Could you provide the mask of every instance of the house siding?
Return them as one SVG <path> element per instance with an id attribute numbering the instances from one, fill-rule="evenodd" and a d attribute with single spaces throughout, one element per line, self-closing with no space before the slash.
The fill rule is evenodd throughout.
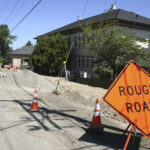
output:
<path id="1" fill-rule="evenodd" d="M 50 32 L 46 33 L 46 35 L 47 35 L 51 33 L 58 33 L 58 32 L 64 35 L 68 41 L 68 45 L 70 48 L 71 43 L 74 42 L 72 50 L 70 56 L 70 63 L 67 69 L 74 73 L 79 77 L 81 73 L 85 72 L 89 74 L 89 77 L 92 77 L 93 71 L 95 67 L 94 63 L 93 63 L 96 57 L 95 58 L 96 55 L 92 49 L 89 52 L 88 50 L 85 46 L 84 41 L 84 35 L 82 31 L 81 26 L 84 26 L 91 21 L 94 34 L 95 30 L 98 26 L 98 24 L 102 18 L 103 15 L 100 14 L 95 16 L 78 21 L 75 22 Z M 109 18 L 111 20 L 117 20 L 119 24 L 119 27 L 128 29 L 127 30 L 127 32 L 131 33 L 135 33 L 136 36 L 144 38 L 148 40 L 150 40 L 150 19 L 136 14 L 132 12 L 130 12 L 123 10 L 119 9 L 117 10 L 113 10 L 110 15 Z M 137 44 L 142 46 L 145 50 L 150 50 L 150 44 L 147 42 L 137 42 Z"/>

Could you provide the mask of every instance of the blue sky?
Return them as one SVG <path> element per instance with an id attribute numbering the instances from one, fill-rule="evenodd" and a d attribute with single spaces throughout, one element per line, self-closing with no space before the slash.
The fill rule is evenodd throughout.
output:
<path id="1" fill-rule="evenodd" d="M 55 29 L 62 26 L 66 25 L 75 21 L 77 21 L 77 17 L 78 15 L 82 15 L 85 4 L 87 0 L 42 0 L 42 1 L 22 23 L 12 32 L 12 35 L 17 35 L 17 39 L 12 46 L 15 50 L 17 46 L 21 46 L 25 45 L 28 40 L 30 40 L 34 45 L 36 41 L 33 38 L 37 36 Z M 10 31 L 24 16 L 39 0 L 1 0 L 0 3 L 0 24 L 8 24 Z M 150 4 L 150 0 L 117 0 L 116 5 L 117 9 L 123 9 L 129 11 L 131 11 L 143 16 L 150 18 L 150 13 L 149 8 Z M 82 17 L 82 18 L 86 18 L 92 16 L 102 13 L 110 8 L 111 4 L 116 0 L 88 0 L 87 6 L 83 16 Z"/>

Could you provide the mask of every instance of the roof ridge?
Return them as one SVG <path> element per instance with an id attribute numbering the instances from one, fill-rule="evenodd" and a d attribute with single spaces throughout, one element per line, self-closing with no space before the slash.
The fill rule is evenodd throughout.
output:
<path id="1" fill-rule="evenodd" d="M 136 13 L 131 11 L 129 11 L 122 9 L 119 8 L 119 9 L 112 10 L 112 14 L 110 15 L 110 19 L 115 19 L 127 21 L 127 23 L 130 22 L 136 22 L 143 26 L 150 28 L 150 18 L 143 16 L 142 16 L 139 14 L 141 17 L 137 19 L 136 18 Z M 37 38 L 44 35 L 54 33 L 60 32 L 64 32 L 68 30 L 71 30 L 75 28 L 78 28 L 80 24 L 84 26 L 85 25 L 90 21 L 92 22 L 90 23 L 96 23 L 100 21 L 101 17 L 102 16 L 106 14 L 107 14 L 107 12 L 103 12 L 103 13 L 92 16 L 85 18 L 81 19 L 83 20 L 78 20 L 65 25 L 55 29 L 51 31 L 36 37 L 34 38 Z"/>

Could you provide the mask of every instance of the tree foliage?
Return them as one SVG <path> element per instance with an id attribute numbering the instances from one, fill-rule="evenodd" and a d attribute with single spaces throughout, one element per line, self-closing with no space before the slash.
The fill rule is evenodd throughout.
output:
<path id="1" fill-rule="evenodd" d="M 105 18 L 103 18 L 99 24 L 98 28 L 97 28 L 94 32 L 92 28 L 93 28 L 91 24 L 90 24 L 83 28 L 84 33 L 86 38 L 87 47 L 95 52 L 96 59 L 99 60 L 98 63 L 99 66 L 104 66 L 113 70 L 113 77 L 114 79 L 117 74 L 117 70 L 118 66 L 123 65 L 129 61 L 130 60 L 134 60 L 139 64 L 143 66 L 147 66 L 148 65 L 147 60 L 148 52 L 147 52 L 136 42 L 147 42 L 144 38 L 136 37 L 134 33 L 128 32 L 127 28 L 123 28 L 119 27 L 117 22 L 115 21 L 109 21 L 108 18 L 110 16 L 105 16 Z"/>
<path id="2" fill-rule="evenodd" d="M 0 64 L 1 66 L 4 61 L 4 59 L 1 55 L 0 58 Z"/>
<path id="3" fill-rule="evenodd" d="M 37 43 L 33 52 L 32 59 L 33 57 L 33 63 L 34 67 L 39 68 L 46 68 L 55 70 L 56 72 L 61 68 L 62 64 L 62 63 L 66 58 L 68 52 L 67 41 L 61 34 L 56 34 L 54 35 L 47 35 L 40 37 L 37 39 Z"/>
<path id="4" fill-rule="evenodd" d="M 16 38 L 16 36 L 10 35 L 9 29 L 7 25 L 0 25 L 0 50 L 2 57 L 4 57 L 5 59 L 6 53 L 7 53 L 11 51 L 10 43 L 11 45 L 12 43 Z"/>
<path id="5" fill-rule="evenodd" d="M 33 45 L 31 41 L 29 40 L 26 44 L 26 46 L 32 46 Z"/>

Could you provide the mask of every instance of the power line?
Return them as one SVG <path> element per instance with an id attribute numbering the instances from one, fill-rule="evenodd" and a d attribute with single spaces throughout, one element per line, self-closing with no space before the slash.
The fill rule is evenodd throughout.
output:
<path id="1" fill-rule="evenodd" d="M 11 33 L 20 25 L 31 12 L 39 5 L 42 0 L 39 0 L 34 6 L 33 8 L 32 6 L 32 9 L 19 21 L 13 28 L 10 32 Z"/>
<path id="2" fill-rule="evenodd" d="M 82 14 L 82 18 L 84 14 L 88 3 L 88 0 L 86 0 L 86 1 Z"/>
<path id="3" fill-rule="evenodd" d="M 5 2 L 3 9 L 2 7 L 1 17 L 3 18 L 4 13 L 4 9 L 5 11 L 7 7 L 10 0 L 7 0 L 6 3 Z"/>
<path id="4" fill-rule="evenodd" d="M 10 12 L 5 20 L 6 23 L 10 17 L 16 9 L 20 1 L 18 0 L 16 0 L 16 1 L 13 6 Z"/>
<path id="5" fill-rule="evenodd" d="M 23 1 L 19 1 L 20 3 L 19 4 L 12 14 L 10 19 L 8 20 L 7 24 L 11 23 L 11 22 L 19 16 L 17 15 L 21 13 L 18 13 L 22 10 L 25 5 L 25 2 L 28 2 L 24 0 Z"/>

